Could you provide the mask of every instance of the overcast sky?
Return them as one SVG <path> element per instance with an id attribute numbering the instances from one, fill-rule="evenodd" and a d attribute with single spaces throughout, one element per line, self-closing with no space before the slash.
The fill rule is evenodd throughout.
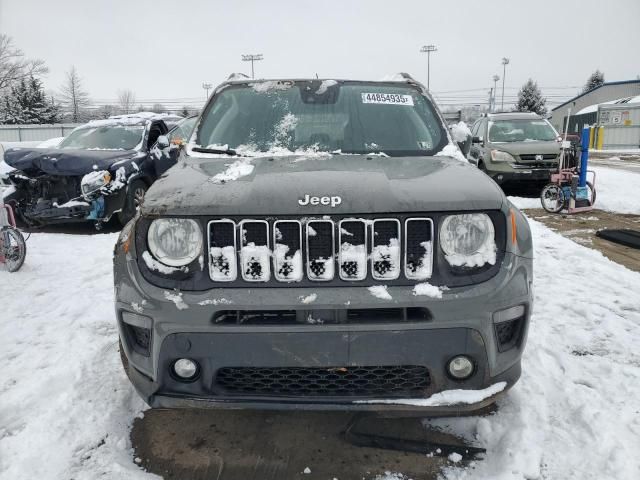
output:
<path id="1" fill-rule="evenodd" d="M 74 64 L 94 101 L 116 98 L 118 89 L 131 88 L 141 101 L 204 97 L 202 82 L 220 83 L 232 72 L 250 72 L 249 64 L 241 62 L 241 53 L 264 53 L 264 61 L 256 64 L 256 77 L 306 77 L 378 79 L 386 74 L 407 71 L 426 84 L 426 56 L 418 51 L 423 44 L 435 44 L 439 49 L 431 57 L 431 89 L 446 103 L 449 98 L 472 102 L 485 97 L 494 74 L 502 75 L 501 57 L 511 58 L 506 74 L 507 94 L 513 93 L 530 77 L 537 81 L 550 100 L 559 100 L 558 95 L 571 96 L 596 67 L 604 71 L 608 81 L 635 79 L 640 73 L 640 0 L 560 0 L 438 1 L 414 0 L 239 0 L 231 1 L 197 0 L 0 0 L 0 32 L 9 34 L 29 56 L 43 58 L 51 70 L 44 83 L 49 90 L 58 90 L 69 67 Z"/>

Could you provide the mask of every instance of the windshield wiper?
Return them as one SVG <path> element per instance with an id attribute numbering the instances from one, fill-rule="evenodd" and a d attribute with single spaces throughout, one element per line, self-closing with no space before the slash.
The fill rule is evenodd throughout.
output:
<path id="1" fill-rule="evenodd" d="M 231 156 L 243 156 L 234 150 L 229 148 L 223 149 L 225 148 L 213 148 L 197 147 L 193 147 L 191 150 L 195 152 L 203 153 L 218 154 L 225 154 Z"/>

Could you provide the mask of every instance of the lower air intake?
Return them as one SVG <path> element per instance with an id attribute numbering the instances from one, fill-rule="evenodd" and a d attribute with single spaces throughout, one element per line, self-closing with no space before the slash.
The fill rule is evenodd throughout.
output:
<path id="1" fill-rule="evenodd" d="M 294 396 L 323 397 L 348 396 L 359 397 L 381 396 L 410 397 L 423 396 L 430 385 L 430 376 L 427 368 L 422 366 L 402 365 L 404 366 L 378 366 L 319 368 L 293 367 L 264 368 L 254 367 L 226 367 L 218 370 L 214 384 L 229 394 L 241 395 L 276 396 Z"/>

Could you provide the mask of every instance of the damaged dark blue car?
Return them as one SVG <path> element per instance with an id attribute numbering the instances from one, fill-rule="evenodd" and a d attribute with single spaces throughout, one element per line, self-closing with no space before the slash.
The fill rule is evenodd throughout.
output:
<path id="1" fill-rule="evenodd" d="M 5 152 L 5 162 L 15 170 L 8 175 L 14 189 L 5 195 L 5 202 L 12 204 L 18 216 L 26 225 L 37 226 L 50 224 L 93 221 L 98 228 L 115 216 L 122 225 L 126 224 L 135 214 L 144 197 L 145 192 L 158 177 L 175 163 L 179 148 L 177 144 L 171 142 L 166 116 L 143 112 L 138 114 L 116 116 L 103 120 L 92 121 L 76 129 L 55 148 L 15 148 Z M 192 123 L 194 119 L 186 119 Z"/>

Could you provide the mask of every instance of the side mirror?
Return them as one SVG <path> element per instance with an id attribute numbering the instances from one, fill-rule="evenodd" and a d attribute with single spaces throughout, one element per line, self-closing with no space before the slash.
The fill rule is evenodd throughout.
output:
<path id="1" fill-rule="evenodd" d="M 162 135 L 158 137 L 157 144 L 158 148 L 163 149 L 167 148 L 171 145 L 170 144 L 168 137 L 166 135 Z"/>
<path id="2" fill-rule="evenodd" d="M 472 143 L 474 144 L 478 144 L 483 143 L 483 137 L 475 136 L 472 139 Z"/>

